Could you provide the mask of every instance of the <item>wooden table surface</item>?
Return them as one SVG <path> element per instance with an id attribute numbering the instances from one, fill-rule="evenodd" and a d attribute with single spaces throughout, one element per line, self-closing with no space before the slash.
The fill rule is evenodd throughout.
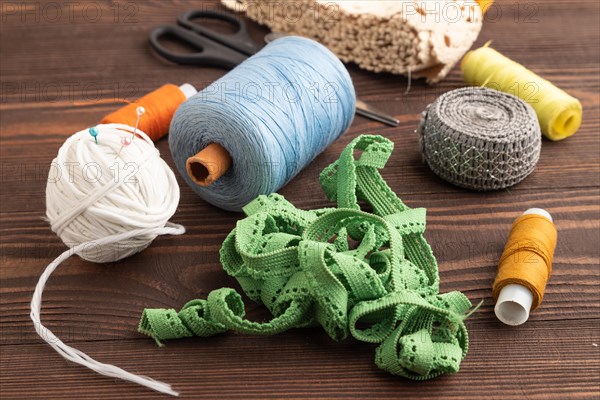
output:
<path id="1" fill-rule="evenodd" d="M 395 152 L 383 175 L 408 206 L 428 208 L 427 238 L 439 260 L 442 291 L 461 290 L 475 303 L 484 300 L 482 308 L 466 321 L 470 334 L 470 350 L 458 374 L 418 383 L 384 373 L 374 365 L 374 346 L 350 339 L 336 344 L 320 329 L 297 330 L 271 337 L 226 334 L 207 339 L 196 338 L 169 342 L 163 349 L 135 331 L 143 307 L 180 307 L 191 298 L 204 298 L 211 289 L 238 285 L 223 272 L 218 260 L 218 247 L 241 215 L 222 211 L 203 202 L 180 180 L 182 199 L 173 221 L 187 226 L 184 237 L 159 237 L 145 252 L 118 263 L 101 266 L 72 257 L 52 276 L 44 294 L 42 319 L 61 339 L 101 361 L 173 384 L 184 398 L 434 398 L 598 398 L 600 394 L 600 272 L 599 5 L 597 1 L 544 1 L 519 3 L 503 1 L 488 15 L 476 46 L 493 39 L 495 48 L 545 77 L 581 100 L 584 109 L 583 124 L 577 135 L 557 144 L 544 140 L 540 162 L 532 175 L 511 189 L 484 194 L 459 189 L 439 179 L 421 161 L 415 129 L 422 109 L 444 92 L 463 86 L 458 67 L 437 87 L 416 80 L 406 95 L 407 78 L 383 74 L 377 75 L 349 66 L 359 97 L 399 117 L 401 125 L 395 129 L 358 117 L 350 130 L 280 192 L 301 209 L 329 206 L 316 181 L 320 170 L 334 160 L 349 141 L 361 133 L 385 135 L 396 143 Z M 224 70 L 176 66 L 162 61 L 149 50 L 146 38 L 151 27 L 172 22 L 181 11 L 196 7 L 217 8 L 217 1 L 117 1 L 73 2 L 3 2 L 1 17 L 1 228 L 0 399 L 85 399 L 158 398 L 162 396 L 135 385 L 107 378 L 64 360 L 35 334 L 29 315 L 29 302 L 40 273 L 65 247 L 45 223 L 44 191 L 50 163 L 62 143 L 71 134 L 91 125 L 118 106 L 100 101 L 114 97 L 133 100 L 166 82 L 189 82 L 202 88 L 224 74 Z M 515 328 L 502 325 L 494 316 L 491 283 L 513 219 L 534 205 L 551 211 L 559 231 L 553 273 L 543 303 L 526 324 Z M 173 166 L 166 139 L 157 144 L 167 162 Z M 253 34 L 259 39 L 267 29 L 251 24 Z M 255 306 L 249 316 L 259 318 L 265 314 Z"/>

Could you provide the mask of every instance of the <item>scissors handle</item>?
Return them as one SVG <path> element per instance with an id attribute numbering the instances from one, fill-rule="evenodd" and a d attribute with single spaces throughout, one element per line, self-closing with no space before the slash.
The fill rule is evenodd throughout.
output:
<path id="1" fill-rule="evenodd" d="M 178 18 L 178 24 L 193 31 L 249 56 L 253 55 L 259 50 L 248 32 L 246 23 L 243 19 L 235 15 L 218 11 L 204 10 L 192 10 L 181 14 Z M 211 19 L 223 21 L 236 27 L 237 31 L 232 34 L 222 34 L 192 21 L 199 18 Z"/>
<path id="2" fill-rule="evenodd" d="M 167 25 L 155 29 L 150 33 L 149 40 L 151 45 L 156 52 L 166 59 L 175 63 L 185 65 L 202 65 L 232 69 L 248 58 L 248 56 L 238 52 L 190 30 L 180 26 L 174 25 Z M 177 53 L 167 49 L 158 41 L 162 37 L 172 37 L 197 49 L 197 53 Z"/>

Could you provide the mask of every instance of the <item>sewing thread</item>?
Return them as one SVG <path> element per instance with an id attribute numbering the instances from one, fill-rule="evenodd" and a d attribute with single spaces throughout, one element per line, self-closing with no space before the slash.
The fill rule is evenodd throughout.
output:
<path id="1" fill-rule="evenodd" d="M 190 84 L 180 87 L 170 84 L 166 84 L 152 92 L 104 117 L 101 122 L 103 124 L 122 124 L 130 126 L 135 126 L 136 122 L 136 109 L 141 106 L 146 110 L 148 117 L 140 121 L 139 129 L 143 131 L 155 142 L 167 134 L 168 134 L 171 121 L 178 107 L 188 98 L 186 94 L 195 92 L 195 90 Z"/>
<path id="2" fill-rule="evenodd" d="M 494 2 L 494 0 L 476 0 L 481 9 L 483 14 L 485 14 L 489 8 L 493 6 Z"/>
<path id="3" fill-rule="evenodd" d="M 190 187 L 206 201 L 223 209 L 237 211 L 261 194 L 268 194 L 276 191 L 288 182 L 330 144 L 347 130 L 353 120 L 356 96 L 349 74 L 338 58 L 323 46 L 314 41 L 298 37 L 285 37 L 274 41 L 226 75 L 182 104 L 175 114 L 171 126 L 169 137 L 170 148 L 178 170 Z M 232 163 L 227 172 L 208 186 L 199 185 L 188 175 L 187 160 L 212 143 L 220 144 L 231 157 Z"/>
<path id="4" fill-rule="evenodd" d="M 138 129 L 134 140 L 121 151 L 123 138 L 129 139 L 135 130 L 132 126 L 113 124 L 96 126 L 92 137 L 87 129 L 74 134 L 63 144 L 52 164 L 46 189 L 47 218 L 53 230 L 69 248 L 46 267 L 37 284 L 31 302 L 31 318 L 37 333 L 64 358 L 84 366 L 104 375 L 134 382 L 166 394 L 177 395 L 169 385 L 146 377 L 133 374 L 112 365 L 101 363 L 62 342 L 41 321 L 41 307 L 43 290 L 52 272 L 74 253 L 86 260 L 99 263 L 113 262 L 142 251 L 159 235 L 179 235 L 185 232 L 184 227 L 168 222 L 178 206 L 180 193 L 174 174 L 164 161 L 148 136 Z"/>
<path id="5" fill-rule="evenodd" d="M 582 105 L 578 100 L 526 68 L 486 45 L 465 55 L 461 64 L 464 79 L 467 84 L 487 87 L 515 95 L 528 103 L 534 108 L 540 123 L 542 133 L 549 139 L 555 141 L 562 140 L 574 134 L 580 127 L 582 120 Z"/>
<path id="6" fill-rule="evenodd" d="M 557 241 L 557 230 L 548 213 L 544 211 L 541 213 L 531 209 L 515 220 L 511 228 L 510 234 L 499 262 L 498 272 L 493 285 L 493 297 L 498 300 L 502 290 L 510 285 L 518 285 L 529 290 L 532 296 L 530 305 L 521 311 L 521 316 L 500 318 L 515 326 L 526 321 L 529 313 L 529 308 L 534 311 L 542 302 L 546 286 L 552 271 L 552 261 Z M 507 299 L 518 303 L 516 299 Z"/>

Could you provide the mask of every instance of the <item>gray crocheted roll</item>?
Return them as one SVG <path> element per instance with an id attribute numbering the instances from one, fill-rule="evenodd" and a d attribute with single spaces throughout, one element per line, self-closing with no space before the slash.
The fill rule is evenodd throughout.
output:
<path id="1" fill-rule="evenodd" d="M 490 89 L 469 87 L 447 92 L 441 96 L 424 111 L 419 127 L 420 141 L 424 158 L 431 169 L 442 178 L 458 186 L 481 191 L 500 189 L 512 186 L 521 181 L 533 171 L 538 161 L 541 148 L 541 132 L 537 117 L 532 107 L 515 96 Z"/>

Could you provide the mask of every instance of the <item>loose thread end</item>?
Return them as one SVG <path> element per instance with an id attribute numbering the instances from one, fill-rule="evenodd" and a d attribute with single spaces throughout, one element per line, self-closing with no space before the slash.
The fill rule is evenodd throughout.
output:
<path id="1" fill-rule="evenodd" d="M 489 82 L 490 82 L 493 77 L 493 74 L 489 76 L 480 86 L 480 87 L 485 88 Z"/>
<path id="2" fill-rule="evenodd" d="M 464 313 L 463 320 L 464 320 L 468 318 L 473 314 L 483 305 L 484 301 L 483 298 L 472 310 L 465 314 Z"/>

